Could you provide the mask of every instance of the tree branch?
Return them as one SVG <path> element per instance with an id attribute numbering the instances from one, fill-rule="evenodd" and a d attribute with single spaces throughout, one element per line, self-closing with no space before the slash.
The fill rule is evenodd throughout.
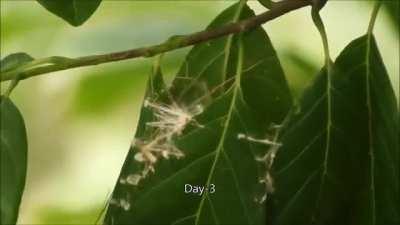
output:
<path id="1" fill-rule="evenodd" d="M 31 77 L 52 72 L 93 65 L 141 57 L 151 57 L 158 54 L 204 42 L 231 34 L 239 33 L 253 29 L 268 21 L 272 20 L 289 12 L 312 4 L 310 0 L 283 0 L 285 1 L 275 3 L 273 8 L 259 15 L 234 23 L 229 24 L 216 28 L 206 30 L 187 35 L 175 36 L 160 44 L 151 46 L 138 48 L 125 51 L 109 53 L 107 54 L 86 56 L 77 58 L 53 57 L 35 60 L 23 67 L 26 69 L 15 71 L 10 71 L 0 74 L 0 80 L 2 81 L 18 79 L 22 80 Z"/>

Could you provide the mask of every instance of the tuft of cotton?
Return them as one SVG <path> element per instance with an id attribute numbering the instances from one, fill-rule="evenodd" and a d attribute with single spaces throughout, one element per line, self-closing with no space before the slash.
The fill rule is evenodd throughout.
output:
<path id="1" fill-rule="evenodd" d="M 145 100 L 144 106 L 152 109 L 155 117 L 155 120 L 146 124 L 147 126 L 154 127 L 158 129 L 165 134 L 167 138 L 171 138 L 175 135 L 181 135 L 183 131 L 187 126 L 188 124 L 192 122 L 196 123 L 194 119 L 195 116 L 203 112 L 203 108 L 200 104 L 193 107 L 187 107 L 181 106 L 176 103 L 172 103 L 171 105 L 164 104 L 152 102 L 149 100 Z"/>
<path id="2" fill-rule="evenodd" d="M 124 199 L 111 199 L 109 203 L 110 205 L 114 205 L 121 208 L 125 211 L 129 211 L 131 206 L 128 200 Z"/>
<path id="3" fill-rule="evenodd" d="M 158 161 L 163 159 L 167 160 L 172 158 L 179 159 L 184 157 L 184 153 L 177 147 L 173 140 L 175 137 L 179 137 L 183 132 L 186 127 L 190 124 L 193 124 L 199 127 L 203 127 L 193 118 L 203 112 L 203 107 L 200 105 L 191 106 L 191 107 L 182 106 L 174 102 L 170 104 L 159 103 L 146 99 L 144 102 L 144 107 L 148 108 L 153 111 L 154 120 L 146 123 L 146 126 L 155 129 L 154 136 L 149 140 L 145 140 L 137 138 L 133 140 L 131 146 L 137 151 L 134 156 L 135 161 L 144 165 L 142 170 L 139 175 L 141 177 L 137 179 L 137 184 L 150 173 L 155 173 L 155 165 Z M 128 182 L 124 178 L 124 182 Z"/>
<path id="4" fill-rule="evenodd" d="M 281 143 L 277 142 L 278 132 L 276 132 L 273 139 L 263 138 L 265 139 L 258 139 L 242 133 L 237 134 L 237 138 L 240 140 L 245 140 L 251 142 L 265 145 L 269 146 L 269 148 L 265 155 L 261 157 L 256 157 L 255 160 L 259 162 L 263 163 L 266 170 L 265 174 L 260 179 L 260 183 L 264 184 L 265 186 L 265 192 L 261 198 L 260 199 L 256 198 L 257 200 L 256 201 L 260 203 L 264 203 L 266 201 L 267 197 L 268 194 L 273 193 L 275 189 L 274 185 L 274 181 L 270 171 L 275 158 L 275 156 L 277 152 L 282 145 Z M 273 125 L 273 129 L 279 130 L 278 129 L 282 127 L 279 125 Z"/>

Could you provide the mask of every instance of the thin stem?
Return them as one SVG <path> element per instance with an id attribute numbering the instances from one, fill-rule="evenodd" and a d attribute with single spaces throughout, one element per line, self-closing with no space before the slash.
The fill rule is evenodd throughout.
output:
<path id="1" fill-rule="evenodd" d="M 331 63 L 330 52 L 329 48 L 329 44 L 327 36 L 326 30 L 321 17 L 318 10 L 316 9 L 312 9 L 312 18 L 314 23 L 320 34 L 322 41 L 324 52 L 325 61 L 327 66 Z"/>
<path id="2" fill-rule="evenodd" d="M 377 0 L 374 6 L 371 17 L 368 28 L 368 34 L 372 34 L 376 21 L 379 10 L 381 6 L 382 1 L 381 0 Z"/>
<path id="3" fill-rule="evenodd" d="M 226 42 L 224 53 L 225 51 L 224 62 L 222 72 L 222 80 L 226 80 L 227 73 L 228 67 L 228 63 L 230 56 L 230 52 L 231 46 L 233 39 L 233 34 L 229 34 L 227 38 L 227 44 Z M 238 9 L 235 14 L 232 22 L 236 22 L 239 20 L 243 7 L 247 2 L 247 0 L 240 0 L 238 4 Z"/>
<path id="4" fill-rule="evenodd" d="M 231 34 L 239 33 L 253 29 L 268 21 L 272 20 L 294 10 L 307 6 L 311 4 L 311 0 L 285 0 L 281 2 L 276 3 L 272 9 L 261 14 L 235 23 L 231 23 L 217 28 L 205 30 L 187 35 L 175 36 L 160 44 L 151 46 L 138 48 L 125 51 L 109 53 L 107 54 L 86 56 L 77 58 L 51 57 L 46 59 L 40 59 L 32 62 L 34 66 L 26 69 L 19 73 L 12 71 L 1 73 L 0 78 L 1 81 L 12 80 L 18 75 L 20 80 L 35 76 L 52 72 L 65 70 L 80 67 L 95 65 L 117 61 L 141 57 L 151 57 L 158 54 L 189 46 L 194 45 Z"/>
<path id="5" fill-rule="evenodd" d="M 8 97 L 9 97 L 11 93 L 18 84 L 19 83 L 19 79 L 15 79 L 13 80 L 12 80 L 7 89 L 3 95 L 3 96 Z"/>
<path id="6" fill-rule="evenodd" d="M 325 186 L 326 178 L 328 175 L 328 161 L 331 148 L 331 143 L 332 121 L 332 116 L 333 100 L 331 92 L 332 90 L 332 69 L 333 65 L 330 55 L 328 39 L 325 27 L 319 12 L 322 7 L 317 4 L 313 5 L 312 12 L 312 17 L 313 21 L 319 32 L 322 40 L 324 51 L 326 71 L 326 90 L 327 100 L 326 105 L 327 109 L 326 118 L 327 116 L 326 133 L 326 143 L 324 151 L 324 157 L 323 170 L 320 185 L 320 190 L 318 195 L 317 206 L 318 208 L 322 197 L 322 191 L 324 184 Z"/>

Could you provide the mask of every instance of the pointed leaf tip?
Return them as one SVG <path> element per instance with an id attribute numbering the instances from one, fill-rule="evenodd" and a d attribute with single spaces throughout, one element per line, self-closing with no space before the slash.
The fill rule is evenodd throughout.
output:
<path id="1" fill-rule="evenodd" d="M 42 6 L 52 13 L 63 19 L 73 26 L 79 26 L 89 19 L 99 6 L 102 0 L 37 0 Z"/>

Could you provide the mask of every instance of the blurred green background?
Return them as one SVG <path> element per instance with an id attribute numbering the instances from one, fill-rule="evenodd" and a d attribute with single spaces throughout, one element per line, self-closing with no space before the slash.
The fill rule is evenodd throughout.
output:
<path id="1" fill-rule="evenodd" d="M 12 98 L 23 113 L 27 128 L 29 144 L 29 156 L 27 181 L 20 211 L 19 224 L 94 224 L 115 184 L 135 130 L 146 81 L 151 69 L 152 59 L 138 59 L 48 74 L 22 81 L 13 93 Z M 14 52 L 26 52 L 36 58 L 56 55 L 74 57 L 127 49 L 160 42 L 172 35 L 189 33 L 203 29 L 219 12 L 234 2 L 230 1 L 104 1 L 92 17 L 83 26 L 75 28 L 49 13 L 35 1 L 1 0 L 1 57 Z M 314 76 L 323 62 L 322 49 L 320 38 L 310 19 L 309 9 L 301 9 L 271 22 L 264 26 L 270 36 L 279 55 L 293 93 L 297 98 Z M 367 28 L 372 7 L 372 1 L 359 1 L 330 1 L 322 13 L 327 27 L 333 59 L 353 39 L 364 34 Z M 399 95 L 399 42 L 398 23 L 394 22 L 395 8 L 390 8 L 379 15 L 375 31 L 381 51 L 398 98 Z M 171 78 L 176 72 L 188 48 L 167 54 L 163 61 L 163 67 L 167 77 Z M 264 10 L 256 1 L 249 1 L 250 6 L 258 13 Z"/>

